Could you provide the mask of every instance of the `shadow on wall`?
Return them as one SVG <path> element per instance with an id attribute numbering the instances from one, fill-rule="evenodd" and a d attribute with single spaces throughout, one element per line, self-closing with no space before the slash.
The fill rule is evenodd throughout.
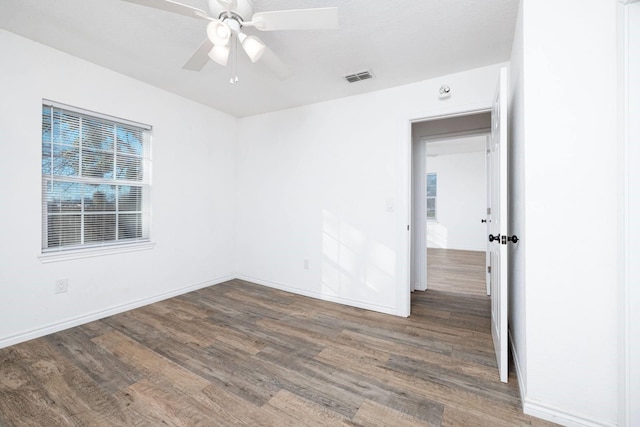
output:
<path id="1" fill-rule="evenodd" d="M 427 222 L 427 248 L 447 248 L 448 238 L 448 230 L 445 226 L 440 223 L 436 222 Z"/>
<path id="2" fill-rule="evenodd" d="M 322 247 L 323 255 L 321 279 L 322 283 L 321 293 L 326 296 L 354 299 L 361 301 L 371 301 L 383 306 L 389 306 L 388 296 L 391 290 L 395 288 L 395 273 L 396 253 L 386 246 L 378 242 L 374 242 L 363 232 L 339 219 L 336 215 L 324 210 L 323 215 L 323 226 Z"/>

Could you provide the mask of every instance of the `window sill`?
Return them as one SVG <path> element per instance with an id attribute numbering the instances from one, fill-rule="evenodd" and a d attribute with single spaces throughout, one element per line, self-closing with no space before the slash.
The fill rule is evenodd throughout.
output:
<path id="1" fill-rule="evenodd" d="M 41 264 L 80 259 L 115 254 L 146 250 L 150 250 L 155 246 L 155 242 L 144 242 L 142 243 L 136 243 L 117 245 L 102 247 L 67 250 L 56 252 L 52 252 L 42 253 L 39 257 Z"/>

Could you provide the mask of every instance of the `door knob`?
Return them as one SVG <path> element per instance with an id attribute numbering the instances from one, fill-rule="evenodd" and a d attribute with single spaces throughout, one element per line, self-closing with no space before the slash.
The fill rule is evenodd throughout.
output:
<path id="1" fill-rule="evenodd" d="M 481 223 L 485 223 L 488 221 L 485 219 L 481 219 Z"/>
<path id="2" fill-rule="evenodd" d="M 489 242 L 498 241 L 499 243 L 500 239 L 500 234 L 495 235 L 489 234 Z"/>
<path id="3" fill-rule="evenodd" d="M 518 239 L 517 235 L 512 235 L 514 236 L 509 236 L 507 237 L 507 241 L 509 241 L 515 244 L 516 243 L 519 241 L 519 237 Z"/>

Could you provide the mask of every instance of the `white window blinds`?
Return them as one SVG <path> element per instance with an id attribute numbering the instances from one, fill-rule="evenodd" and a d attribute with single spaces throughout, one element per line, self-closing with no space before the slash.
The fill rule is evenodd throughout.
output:
<path id="1" fill-rule="evenodd" d="M 149 242 L 150 204 L 150 126 L 135 123 L 45 101 L 42 110 L 42 253 L 127 243 Z"/>

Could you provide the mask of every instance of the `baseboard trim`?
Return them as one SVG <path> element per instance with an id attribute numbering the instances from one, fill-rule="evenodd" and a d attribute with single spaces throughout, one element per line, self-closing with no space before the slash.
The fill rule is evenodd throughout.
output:
<path id="1" fill-rule="evenodd" d="M 330 296 L 315 292 L 302 290 L 298 288 L 291 287 L 280 283 L 260 279 L 245 275 L 237 275 L 238 279 L 254 283 L 260 285 L 292 293 L 326 301 L 369 310 L 386 314 L 400 316 L 395 307 L 390 307 L 365 303 L 355 300 Z"/>
<path id="2" fill-rule="evenodd" d="M 576 415 L 565 412 L 554 407 L 549 406 L 542 403 L 528 399 L 523 402 L 523 410 L 525 414 L 529 415 L 569 427 L 615 427 L 615 424 L 599 422 Z"/>
<path id="3" fill-rule="evenodd" d="M 322 300 L 393 315 L 397 315 L 396 308 L 365 303 L 355 300 L 333 297 L 314 292 L 305 291 L 282 284 L 243 275 L 235 275 L 230 275 L 191 285 L 153 296 L 95 312 L 86 314 L 3 338 L 0 338 L 0 349 L 67 329 L 137 308 L 200 289 L 236 279 L 244 280 L 269 287 Z"/>
<path id="4" fill-rule="evenodd" d="M 575 427 L 614 427 L 615 424 L 597 422 L 574 414 L 568 413 L 559 409 L 533 400 L 527 397 L 527 385 L 517 348 L 511 330 L 509 330 L 509 340 L 518 381 L 518 385 L 523 411 L 525 414 L 556 423 L 564 426 Z"/>
<path id="5" fill-rule="evenodd" d="M 0 349 L 6 347 L 17 344 L 77 326 L 147 305 L 203 288 L 235 279 L 235 275 L 230 275 L 208 281 L 195 284 L 150 297 L 91 313 L 86 314 L 39 328 L 34 329 L 7 337 L 0 339 Z"/>
<path id="6" fill-rule="evenodd" d="M 414 283 L 414 289 L 418 291 L 426 291 L 427 289 L 426 283 Z"/>

